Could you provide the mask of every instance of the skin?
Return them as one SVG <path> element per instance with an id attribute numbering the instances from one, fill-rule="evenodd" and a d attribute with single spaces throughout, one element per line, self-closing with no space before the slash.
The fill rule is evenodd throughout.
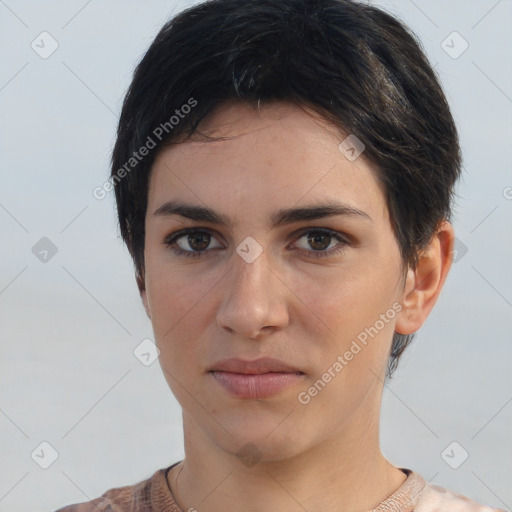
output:
<path id="1" fill-rule="evenodd" d="M 180 509 L 196 508 L 199 512 L 285 510 L 362 511 L 374 508 L 404 483 L 406 475 L 383 457 L 379 444 L 379 418 L 385 371 L 394 330 L 407 335 L 419 329 L 435 304 L 451 264 L 454 230 L 448 222 L 441 223 L 429 246 L 421 253 L 416 270 L 404 269 L 386 204 L 384 191 L 364 153 L 352 162 L 337 148 L 346 135 L 311 113 L 287 103 L 268 103 L 257 108 L 246 103 L 226 102 L 201 125 L 202 133 L 226 139 L 208 143 L 201 137 L 163 149 L 152 166 L 145 228 L 145 274 L 138 282 L 143 302 L 153 327 L 163 373 L 183 412 L 185 459 L 167 477 Z M 207 372 L 216 361 L 231 357 L 254 359 L 265 355 L 279 359 L 305 372 L 297 384 L 263 400 L 239 399 L 231 395 Z M 307 405 L 300 404 L 297 395 L 311 387 L 351 345 L 358 335 L 396 304 L 402 308 Z M 308 206 L 338 201 L 365 212 L 369 218 L 359 215 L 340 215 L 270 228 L 270 217 L 277 209 Z M 232 219 L 231 228 L 176 215 L 154 215 L 155 211 L 170 199 L 208 207 Z M 235 250 L 249 235 L 257 241 L 264 252 L 249 264 Z M 202 228 L 200 239 L 184 236 L 172 246 L 165 245 L 168 236 L 184 228 Z M 333 237 L 308 241 L 308 229 L 330 229 L 346 237 L 346 244 Z M 258 463 L 248 467 L 236 453 L 249 442 Z M 205 249 L 200 258 L 185 257 L 172 251 L 178 246 L 189 252 Z"/>

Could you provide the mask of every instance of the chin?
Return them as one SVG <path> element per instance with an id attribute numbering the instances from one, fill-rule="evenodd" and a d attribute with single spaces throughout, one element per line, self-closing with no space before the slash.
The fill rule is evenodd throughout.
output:
<path id="1" fill-rule="evenodd" d="M 245 413 L 242 418 L 227 418 L 217 415 L 217 420 L 225 429 L 220 428 L 218 424 L 214 422 L 214 431 L 210 431 L 209 437 L 218 448 L 238 458 L 248 469 L 257 462 L 274 462 L 289 459 L 308 449 L 307 434 L 303 429 L 299 428 L 296 421 L 285 421 L 286 413 L 267 415 L 266 419 L 261 417 L 257 420 L 250 414 Z"/>

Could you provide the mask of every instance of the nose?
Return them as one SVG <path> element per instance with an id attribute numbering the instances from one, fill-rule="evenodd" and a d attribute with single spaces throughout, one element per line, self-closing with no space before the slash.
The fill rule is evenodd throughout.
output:
<path id="1" fill-rule="evenodd" d="M 289 320 L 287 300 L 286 294 L 290 292 L 278 275 L 276 270 L 271 268 L 264 251 L 252 264 L 247 262 L 237 254 L 232 268 L 221 285 L 222 297 L 217 312 L 217 323 L 222 329 L 245 338 L 255 339 L 265 333 L 269 334 L 286 326 Z"/>

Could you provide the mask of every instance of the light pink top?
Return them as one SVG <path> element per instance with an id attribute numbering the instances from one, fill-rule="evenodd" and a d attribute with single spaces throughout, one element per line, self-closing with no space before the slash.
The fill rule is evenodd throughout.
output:
<path id="1" fill-rule="evenodd" d="M 159 469 L 148 479 L 131 486 L 125 486 L 108 490 L 100 497 L 89 502 L 67 506 L 55 512 L 184 512 L 177 506 L 167 480 L 167 474 L 178 462 L 167 468 Z M 408 477 L 399 488 L 370 512 L 505 512 L 505 510 L 482 505 L 464 496 L 457 494 L 438 486 L 427 483 L 420 475 L 408 469 L 400 468 Z"/>

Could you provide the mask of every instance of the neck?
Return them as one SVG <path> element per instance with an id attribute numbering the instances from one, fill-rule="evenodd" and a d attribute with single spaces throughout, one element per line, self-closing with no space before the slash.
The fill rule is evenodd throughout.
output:
<path id="1" fill-rule="evenodd" d="M 185 512 L 195 508 L 198 512 L 219 512 L 227 510 L 250 510 L 254 512 L 264 512 L 275 509 L 296 512 L 307 510 L 320 510 L 324 512 L 355 511 L 366 511 L 374 508 L 396 490 L 406 480 L 406 475 L 387 461 L 379 450 L 378 417 L 369 425 L 356 425 L 299 453 L 279 459 L 263 456 L 255 465 L 247 466 L 233 453 L 227 453 L 209 439 L 190 418 L 184 417 L 185 449 L 185 459 L 168 474 L 169 484 L 179 507 Z"/>

